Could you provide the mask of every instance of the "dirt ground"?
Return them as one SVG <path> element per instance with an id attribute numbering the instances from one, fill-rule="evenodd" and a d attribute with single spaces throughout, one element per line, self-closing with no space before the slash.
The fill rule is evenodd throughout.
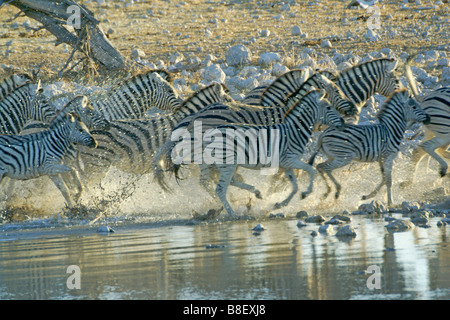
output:
<path id="1" fill-rule="evenodd" d="M 238 44 L 245 44 L 253 53 L 255 64 L 261 52 L 277 52 L 282 55 L 284 64 L 290 68 L 296 66 L 298 54 L 307 46 L 328 54 L 343 53 L 363 54 L 389 47 L 396 52 L 443 48 L 448 51 L 450 6 L 447 2 L 435 5 L 436 1 L 420 1 L 404 5 L 402 1 L 383 1 L 377 5 L 380 11 L 379 29 L 375 31 L 381 36 L 378 41 L 367 41 L 364 37 L 368 23 L 375 22 L 373 14 L 359 7 L 347 8 L 350 1 L 254 1 L 202 1 L 198 0 L 176 1 L 163 0 L 147 1 L 78 1 L 92 10 L 112 43 L 124 57 L 130 58 L 131 51 L 137 48 L 142 49 L 146 55 L 145 60 L 155 63 L 161 59 L 168 66 L 171 53 L 178 52 L 203 59 L 209 53 L 223 60 L 228 47 Z M 10 21 L 19 9 L 9 5 L 3 5 L 0 9 L 0 52 L 1 60 L 0 77 L 5 76 L 16 69 L 32 70 L 40 66 L 42 80 L 57 80 L 57 74 L 69 57 L 72 49 L 64 43 L 55 47 L 55 38 L 46 29 L 35 32 L 27 27 L 38 27 L 37 21 L 22 16 Z M 320 48 L 321 39 L 331 40 L 332 48 Z M 291 35 L 292 26 L 299 26 L 303 36 Z M 434 70 L 426 70 L 432 74 Z"/>

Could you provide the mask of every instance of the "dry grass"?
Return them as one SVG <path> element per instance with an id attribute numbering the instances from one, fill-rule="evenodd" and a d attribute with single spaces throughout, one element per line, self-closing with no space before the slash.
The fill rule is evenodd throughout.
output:
<path id="1" fill-rule="evenodd" d="M 317 1 L 297 1 L 297 5 L 291 6 L 291 11 L 281 11 L 281 6 L 278 1 L 202 1 L 198 0 L 176 1 L 139 1 L 130 6 L 125 6 L 129 1 L 108 1 L 106 6 L 99 6 L 96 1 L 79 1 L 95 12 L 104 31 L 115 30 L 110 36 L 111 43 L 126 57 L 130 57 L 131 51 L 137 47 L 145 51 L 147 60 L 151 62 L 162 60 L 167 64 L 171 53 L 178 51 L 187 56 L 197 56 L 201 59 L 208 54 L 212 54 L 221 59 L 229 46 L 244 43 L 253 51 L 255 63 L 261 52 L 273 51 L 281 53 L 287 65 L 295 66 L 297 54 L 307 47 L 311 47 L 329 54 L 333 50 L 344 54 L 350 52 L 362 54 L 388 47 L 396 51 L 412 50 L 417 51 L 449 43 L 448 38 L 443 39 L 436 30 L 436 15 L 442 21 L 449 15 L 448 4 L 444 4 L 437 10 L 399 10 L 399 1 L 382 2 L 381 8 L 381 30 L 382 38 L 376 42 L 347 39 L 343 36 L 350 32 L 357 36 L 367 32 L 366 20 L 370 16 L 362 9 L 347 9 L 348 1 L 321 1 L 320 4 L 308 5 Z M 49 32 L 42 30 L 34 33 L 22 25 L 27 19 L 33 27 L 38 25 L 34 21 L 25 17 L 19 17 L 14 22 L 7 21 L 19 11 L 14 7 L 6 5 L 0 9 L 0 54 L 2 58 L 2 64 L 22 69 L 31 69 L 41 66 L 41 76 L 46 80 L 55 80 L 57 73 L 62 67 L 70 55 L 71 48 L 64 45 L 55 46 L 55 39 Z M 304 38 L 290 35 L 293 25 L 298 25 L 308 36 Z M 322 49 L 319 44 L 323 38 L 328 38 L 334 46 L 330 49 Z M 270 36 L 260 37 L 260 30 L 270 30 Z M 385 35 L 392 29 L 398 34 L 392 37 Z M 213 32 L 210 37 L 205 36 L 206 28 Z M 414 4 L 409 4 L 412 9 L 420 7 Z M 16 22 L 19 28 L 10 28 Z M 0 72 L 6 73 L 10 71 L 3 68 Z M 432 5 L 425 0 L 423 6 Z M 11 46 L 5 45 L 12 40 Z M 215 18 L 218 23 L 211 23 Z M 425 36 L 421 36 L 425 32 L 429 33 Z M 283 15 L 281 19 L 274 18 Z"/>

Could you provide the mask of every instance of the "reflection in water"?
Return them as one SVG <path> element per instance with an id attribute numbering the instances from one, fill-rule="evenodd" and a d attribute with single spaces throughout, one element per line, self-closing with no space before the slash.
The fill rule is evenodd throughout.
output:
<path id="1" fill-rule="evenodd" d="M 388 233 L 381 218 L 373 219 L 355 216 L 352 223 L 357 229 L 357 238 L 345 242 L 332 235 L 311 236 L 310 231 L 318 229 L 317 224 L 298 229 L 295 220 L 267 220 L 262 222 L 267 229 L 259 235 L 253 235 L 251 228 L 258 223 L 254 221 L 214 223 L 192 226 L 165 226 L 137 225 L 117 226 L 115 234 L 97 234 L 94 229 L 58 228 L 44 232 L 34 231 L 29 234 L 15 230 L 4 230 L 0 234 L 0 299 L 7 299 L 450 299 L 450 251 L 448 247 L 450 228 L 438 228 L 435 221 L 431 221 L 432 228 L 420 228 L 398 233 Z M 66 283 L 68 276 L 66 270 L 69 265 L 78 265 L 81 270 L 81 289 L 68 289 Z M 369 276 L 365 271 L 371 265 L 379 266 L 381 271 L 381 289 L 368 289 L 366 283 Z M 207 244 L 215 245 L 219 248 L 207 249 Z"/>

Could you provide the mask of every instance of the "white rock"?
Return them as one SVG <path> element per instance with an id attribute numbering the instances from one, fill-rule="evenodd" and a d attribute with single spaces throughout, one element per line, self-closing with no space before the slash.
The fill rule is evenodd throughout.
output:
<path id="1" fill-rule="evenodd" d="M 366 40 L 368 41 L 372 41 L 372 42 L 376 41 L 380 38 L 378 34 L 374 31 L 372 29 L 368 29 L 367 33 L 366 33 L 363 35 Z"/>
<path id="2" fill-rule="evenodd" d="M 179 52 L 175 52 L 170 55 L 169 60 L 171 64 L 175 64 L 184 60 L 185 58 L 183 54 Z"/>
<path id="3" fill-rule="evenodd" d="M 213 64 L 203 69 L 202 76 L 204 80 L 208 83 L 215 82 L 224 83 L 225 81 L 226 75 L 219 65 L 215 64 Z"/>
<path id="4" fill-rule="evenodd" d="M 325 224 L 327 225 L 323 225 L 319 227 L 318 231 L 321 233 L 330 234 L 334 232 L 334 229 L 332 225 L 330 224 Z"/>
<path id="5" fill-rule="evenodd" d="M 133 59 L 144 58 L 146 56 L 144 51 L 140 49 L 134 49 L 131 53 L 131 58 Z"/>
<path id="6" fill-rule="evenodd" d="M 321 43 L 321 47 L 324 48 L 332 48 L 332 45 L 330 41 L 328 40 L 323 40 Z"/>
<path id="7" fill-rule="evenodd" d="M 260 36 L 262 37 L 266 37 L 270 36 L 271 32 L 270 31 L 265 29 L 266 30 L 261 30 L 260 32 Z"/>
<path id="8" fill-rule="evenodd" d="M 268 66 L 278 62 L 281 62 L 281 56 L 277 53 L 272 52 L 268 52 L 266 53 L 262 53 L 259 58 L 258 63 L 263 66 Z"/>
<path id="9" fill-rule="evenodd" d="M 272 68 L 272 75 L 278 77 L 289 71 L 289 68 L 285 67 L 287 66 L 282 65 L 279 63 L 275 63 Z"/>
<path id="10" fill-rule="evenodd" d="M 409 202 L 405 201 L 401 204 L 403 212 L 410 212 L 419 210 L 421 207 L 419 203 L 417 202 Z"/>
<path id="11" fill-rule="evenodd" d="M 450 66 L 450 59 L 444 58 L 442 58 L 437 61 L 437 66 L 441 66 L 446 67 Z"/>
<path id="12" fill-rule="evenodd" d="M 444 67 L 442 71 L 441 81 L 442 79 L 442 81 L 448 83 L 446 82 L 450 82 L 450 67 Z"/>
<path id="13" fill-rule="evenodd" d="M 417 81 L 422 82 L 422 83 L 426 81 L 429 76 L 428 75 L 426 71 L 420 68 L 413 66 L 411 66 L 411 69 L 416 78 Z"/>
<path id="14" fill-rule="evenodd" d="M 230 66 L 235 66 L 250 63 L 252 58 L 252 54 L 250 50 L 246 46 L 242 45 L 236 45 L 227 50 L 227 51 L 225 55 L 227 64 Z"/>
<path id="15" fill-rule="evenodd" d="M 291 35 L 293 36 L 300 35 L 302 34 L 301 30 L 299 26 L 293 26 L 291 30 Z"/>
<path id="16" fill-rule="evenodd" d="M 256 225 L 252 230 L 255 231 L 261 231 L 266 230 L 265 227 L 261 224 Z"/>
<path id="17" fill-rule="evenodd" d="M 97 232 L 102 233 L 109 233 L 116 232 L 113 229 L 107 226 L 102 226 L 98 228 L 97 231 Z"/>

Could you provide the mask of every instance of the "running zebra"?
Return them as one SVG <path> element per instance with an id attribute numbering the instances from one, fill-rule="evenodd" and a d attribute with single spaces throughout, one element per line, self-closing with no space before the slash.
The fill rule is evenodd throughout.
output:
<path id="1" fill-rule="evenodd" d="M 21 73 L 23 74 L 15 74 L 4 79 L 0 82 L 0 101 L 2 100 L 8 95 L 12 92 L 19 87 L 28 83 L 32 82 L 33 80 L 31 76 L 25 73 Z"/>
<path id="2" fill-rule="evenodd" d="M 348 99 L 356 105 L 359 113 L 367 101 L 376 93 L 378 93 L 386 97 L 390 96 L 395 90 L 402 88 L 401 82 L 393 73 L 396 69 L 399 61 L 388 58 L 381 58 L 362 63 L 342 71 L 338 74 L 330 79 L 335 83 Z"/>
<path id="3" fill-rule="evenodd" d="M 44 175 L 48 175 L 65 198 L 66 202 L 69 207 L 73 207 L 73 203 L 68 190 L 60 175 L 67 172 L 74 172 L 74 168 L 62 164 L 62 160 L 70 146 L 73 144 L 82 144 L 94 148 L 96 147 L 96 141 L 90 134 L 87 128 L 80 120 L 77 114 L 70 113 L 61 119 L 52 122 L 49 130 L 39 132 L 28 135 L 14 137 L 15 142 L 8 144 L 0 144 L 0 153 L 3 155 L 0 158 L 0 182 L 6 176 L 13 179 L 26 180 L 39 177 Z"/>
<path id="4" fill-rule="evenodd" d="M 10 94 L 0 101 L 0 134 L 19 134 L 28 120 L 35 120 L 45 122 L 49 122 L 56 114 L 55 108 L 49 104 L 42 93 L 42 88 L 40 88 L 40 84 L 36 85 L 32 83 L 27 83 L 11 92 Z"/>
<path id="5" fill-rule="evenodd" d="M 120 120 L 110 121 L 110 127 L 106 130 L 91 130 L 91 133 L 95 138 L 98 143 L 97 149 L 82 148 L 81 157 L 86 170 L 91 181 L 98 182 L 104 175 L 112 165 L 121 171 L 137 174 L 144 174 L 149 173 L 152 168 L 152 164 L 153 156 L 159 147 L 169 139 L 171 131 L 175 125 L 188 115 L 193 114 L 213 103 L 231 101 L 224 84 L 214 83 L 195 93 L 189 98 L 184 101 L 182 106 L 171 114 L 156 114 L 144 119 Z"/>
<path id="6" fill-rule="evenodd" d="M 414 166 L 412 180 L 407 182 L 407 185 L 415 181 L 415 177 L 420 160 L 428 153 L 433 158 L 440 164 L 440 172 L 441 177 L 445 176 L 447 172 L 448 166 L 446 162 L 437 152 L 441 153 L 445 158 L 450 159 L 450 153 L 446 150 L 450 144 L 450 87 L 443 87 L 433 91 L 423 96 L 420 96 L 411 70 L 410 64 L 414 56 L 413 54 L 407 61 L 405 65 L 406 76 L 412 91 L 415 97 L 420 104 L 422 108 L 430 117 L 430 123 L 424 126 L 425 136 L 425 141 L 413 152 L 411 162 Z"/>
<path id="7" fill-rule="evenodd" d="M 182 102 L 175 90 L 166 79 L 169 79 L 167 73 L 160 70 L 156 70 L 141 74 L 135 76 L 114 87 L 104 95 L 96 95 L 90 97 L 94 109 L 101 113 L 107 120 L 134 119 L 144 118 L 147 111 L 154 107 L 159 108 L 160 110 L 172 112 L 181 106 Z"/>
<path id="8" fill-rule="evenodd" d="M 314 168 L 300 160 L 311 135 L 315 123 L 323 123 L 335 126 L 342 129 L 344 125 L 344 121 L 338 112 L 327 103 L 323 102 L 324 94 L 319 95 L 319 91 L 315 90 L 309 93 L 291 109 L 287 113 L 284 123 L 266 126 L 259 126 L 240 124 L 225 124 L 214 127 L 214 136 L 215 154 L 214 159 L 202 158 L 201 167 L 214 166 L 220 173 L 219 181 L 216 189 L 216 193 L 229 215 L 234 215 L 234 211 L 228 202 L 226 196 L 227 189 L 230 184 L 249 191 L 260 197 L 260 192 L 253 186 L 244 183 L 234 178 L 236 170 L 239 166 L 251 169 L 258 169 L 271 168 L 275 164 L 285 172 L 292 185 L 292 191 L 285 200 L 275 205 L 276 208 L 286 206 L 298 190 L 296 177 L 292 169 L 304 169 L 310 174 L 310 183 L 307 191 L 302 193 L 302 198 L 307 196 L 313 190 Z M 174 173 L 178 180 L 180 164 L 172 158 L 173 151 L 180 151 L 175 144 L 172 148 L 158 154 L 154 161 L 155 167 L 155 176 L 162 189 L 169 190 L 164 180 L 163 166 Z M 207 154 L 211 155 L 211 150 L 207 151 L 210 146 L 194 150 L 194 160 L 197 155 L 202 156 Z M 189 139 L 187 148 L 191 148 L 190 141 Z M 182 157 L 186 156 L 183 148 Z M 247 145 L 245 137 L 250 140 Z M 270 162 L 266 157 L 270 154 Z M 191 159 L 184 163 L 190 163 Z M 229 134 L 231 130 L 234 134 Z M 237 134 L 239 132 L 244 135 Z"/>
<path id="9" fill-rule="evenodd" d="M 317 169 L 325 180 L 325 172 L 335 185 L 336 189 L 335 198 L 340 196 L 341 186 L 332 175 L 332 170 L 345 166 L 355 160 L 363 162 L 378 162 L 380 166 L 382 174 L 382 182 L 378 185 L 374 191 L 362 198 L 364 200 L 375 196 L 381 187 L 385 184 L 387 185 L 388 206 L 392 206 L 392 197 L 391 192 L 392 180 L 391 175 L 393 162 L 398 153 L 401 142 L 409 121 L 429 123 L 430 117 L 423 111 L 418 103 L 414 99 L 410 99 L 407 89 L 401 89 L 396 91 L 385 101 L 378 114 L 379 124 L 371 125 L 348 125 L 343 131 L 339 131 L 331 127 L 325 130 L 321 135 L 319 139 L 318 146 L 319 150 L 313 155 L 309 162 L 312 165 L 317 152 L 321 151 L 327 156 L 328 160 L 317 165 Z M 327 197 L 330 191 L 330 187 L 327 182 L 327 191 L 324 197 Z"/>

